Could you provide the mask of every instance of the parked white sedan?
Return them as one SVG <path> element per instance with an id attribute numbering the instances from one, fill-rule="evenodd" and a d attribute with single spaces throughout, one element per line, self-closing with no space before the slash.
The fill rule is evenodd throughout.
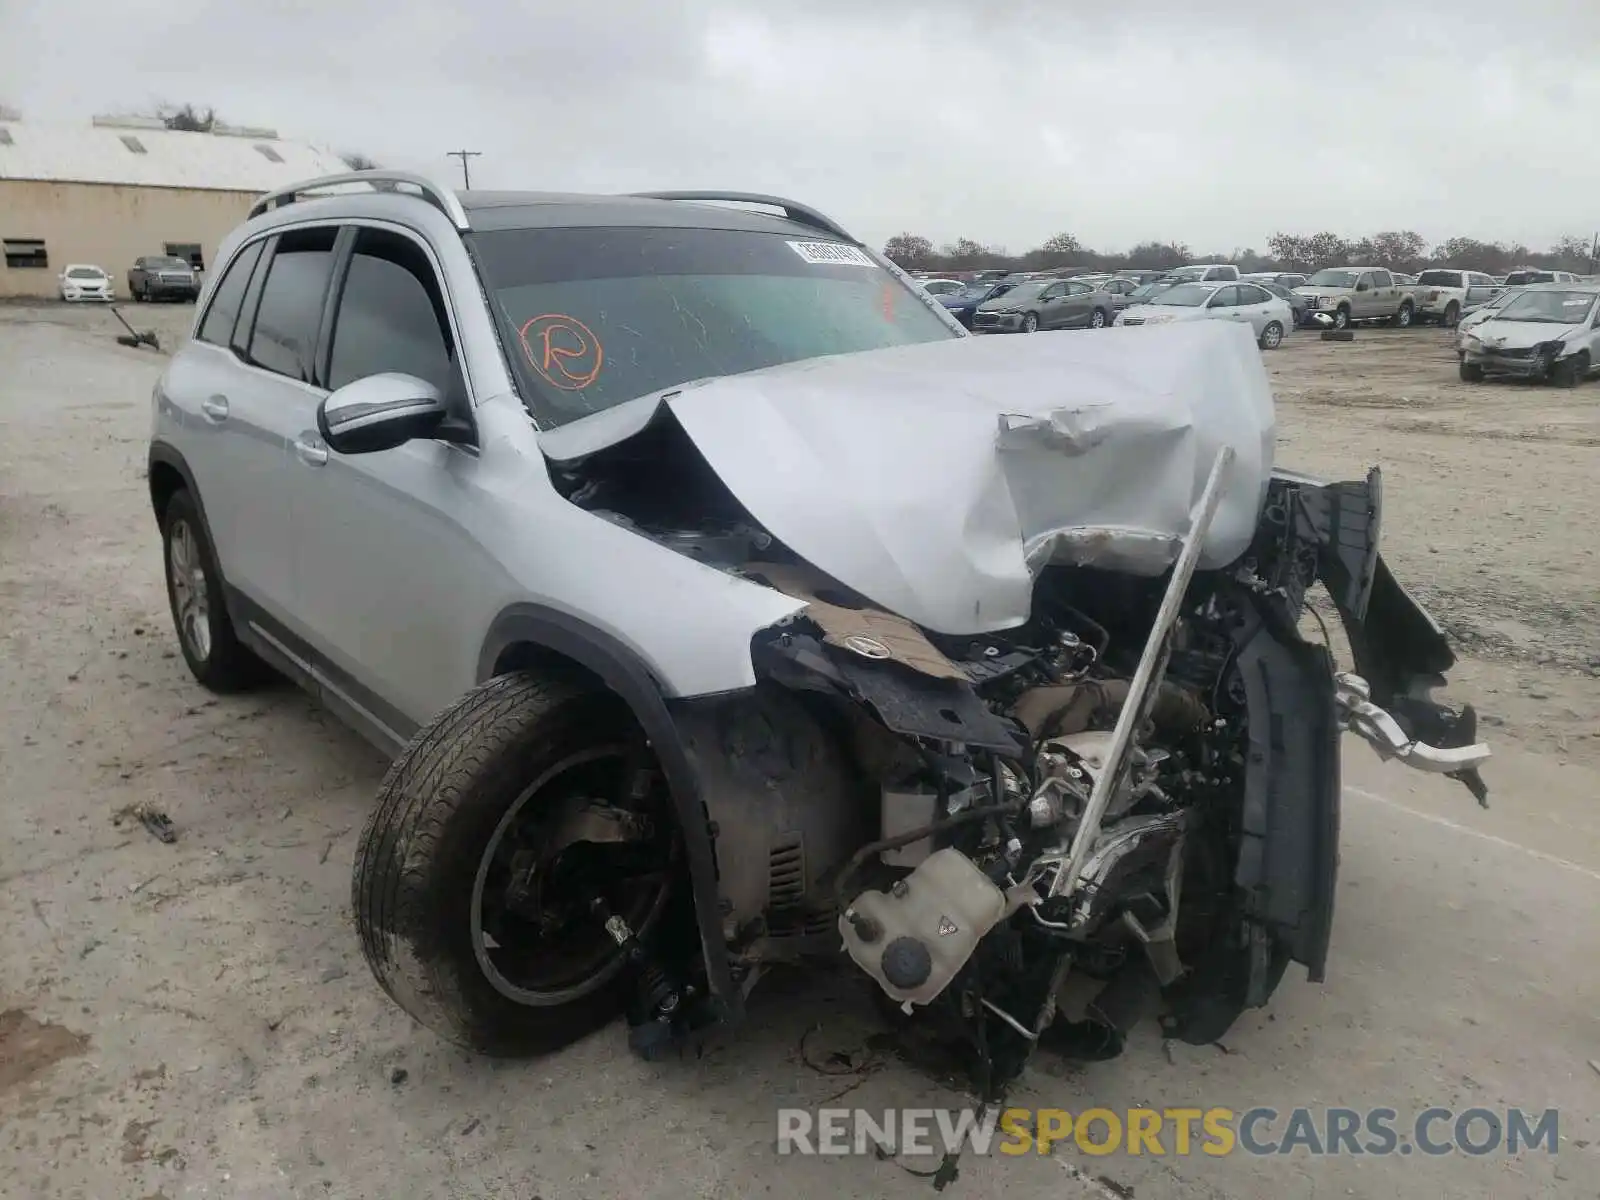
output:
<path id="1" fill-rule="evenodd" d="M 1293 310 L 1289 303 L 1255 284 L 1244 282 L 1192 282 L 1177 285 L 1151 296 L 1146 303 L 1130 306 L 1116 317 L 1115 325 L 1135 326 L 1203 319 L 1233 320 L 1250 324 L 1260 346 L 1265 349 L 1278 349 L 1286 332 L 1294 326 Z"/>
<path id="2" fill-rule="evenodd" d="M 114 285 L 109 275 L 97 266 L 85 264 L 68 264 L 58 277 L 59 293 L 63 301 L 71 302 L 92 300 L 108 302 L 114 300 Z"/>

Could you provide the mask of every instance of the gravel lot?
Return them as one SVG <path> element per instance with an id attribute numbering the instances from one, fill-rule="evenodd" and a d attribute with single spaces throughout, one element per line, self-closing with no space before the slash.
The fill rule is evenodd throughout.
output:
<path id="1" fill-rule="evenodd" d="M 741 1034 L 695 1061 L 650 1068 L 630 1059 L 615 1028 L 541 1063 L 470 1060 L 413 1026 L 381 997 L 362 964 L 346 911 L 353 840 L 384 765 L 371 750 L 290 689 L 221 702 L 200 691 L 176 657 L 143 475 L 149 392 L 163 358 L 113 344 L 114 320 L 100 311 L 2 306 L 0 310 L 0 973 L 0 1196 L 156 1200 L 190 1197 L 505 1197 L 927 1195 L 930 1184 L 889 1161 L 777 1158 L 773 1109 L 835 1102 L 870 1107 L 961 1104 L 956 1094 L 869 1045 L 874 1026 L 854 990 L 840 983 L 774 984 Z M 1560 1106 L 1562 1143 L 1557 1157 L 1330 1159 L 1092 1158 L 1062 1147 L 1052 1157 L 965 1159 L 951 1193 L 1012 1197 L 1594 1196 L 1600 1108 L 1600 941 L 1592 914 L 1600 900 L 1600 481 L 1600 383 L 1573 390 L 1458 383 L 1447 333 L 1373 330 L 1342 346 L 1301 333 L 1267 359 L 1278 388 L 1283 463 L 1328 475 L 1385 468 L 1388 554 L 1464 648 L 1455 694 L 1478 702 L 1498 756 L 1486 771 L 1496 807 L 1483 813 L 1458 786 L 1380 766 L 1362 746 L 1347 751 L 1341 904 L 1328 983 L 1314 987 L 1292 972 L 1269 1010 L 1247 1014 L 1220 1047 L 1165 1047 L 1149 1032 L 1119 1061 L 1081 1069 L 1039 1060 L 1016 1102 L 1067 1107 L 1153 1105 Z M 177 345 L 193 309 L 128 306 L 129 317 Z M 155 799 L 178 827 L 177 843 L 162 845 L 121 813 Z"/>

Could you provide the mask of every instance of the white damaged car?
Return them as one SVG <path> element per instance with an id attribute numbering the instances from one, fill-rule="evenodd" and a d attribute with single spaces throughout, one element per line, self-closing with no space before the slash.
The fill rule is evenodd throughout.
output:
<path id="1" fill-rule="evenodd" d="M 377 981 L 402 1008 L 446 1038 L 486 1054 L 541 1054 L 623 1015 L 636 1053 L 656 1058 L 743 1017 L 750 992 L 773 966 L 855 966 L 900 1021 L 965 1043 L 982 1090 L 1001 1091 L 1041 1042 L 1086 1058 L 1116 1054 L 1134 1021 L 1159 1014 L 1170 1036 L 1205 1044 L 1270 997 L 1292 962 L 1320 981 L 1328 965 L 1338 858 L 1342 729 L 1411 767 L 1455 776 L 1482 799 L 1474 712 L 1428 699 L 1455 661 L 1444 634 L 1396 580 L 1380 551 L 1380 477 L 1330 484 L 1275 470 L 1273 397 L 1248 323 L 1210 320 L 1103 338 L 976 339 L 879 254 L 803 203 L 734 193 L 597 196 L 456 192 L 420 176 L 372 171 L 311 181 L 265 196 L 221 248 L 194 329 L 155 388 L 148 478 L 179 646 L 196 679 L 217 691 L 250 687 L 270 667 L 296 680 L 393 758 L 357 850 L 351 900 L 363 950 Z M 1298 630 L 1310 588 L 1326 587 L 1355 653 L 1351 674 Z M 1098 997 L 1081 1020 L 1058 1015 L 1055 998 L 1069 975 L 1091 980 Z"/>
<path id="2" fill-rule="evenodd" d="M 1600 283 L 1544 283 L 1522 287 L 1488 316 L 1460 333 L 1460 379 L 1477 383 L 1490 375 L 1547 380 L 1564 387 L 1575 387 L 1600 367 Z"/>

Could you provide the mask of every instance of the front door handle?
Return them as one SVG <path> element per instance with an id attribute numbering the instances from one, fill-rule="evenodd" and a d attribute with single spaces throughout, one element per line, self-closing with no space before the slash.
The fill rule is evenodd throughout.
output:
<path id="1" fill-rule="evenodd" d="M 200 408 L 206 417 L 216 422 L 220 422 L 226 420 L 229 414 L 229 405 L 226 397 L 221 395 L 214 395 L 202 400 Z"/>
<path id="2" fill-rule="evenodd" d="M 329 456 L 327 448 L 318 442 L 300 438 L 295 440 L 293 444 L 296 455 L 305 463 L 311 466 L 321 466 L 326 464 Z"/>

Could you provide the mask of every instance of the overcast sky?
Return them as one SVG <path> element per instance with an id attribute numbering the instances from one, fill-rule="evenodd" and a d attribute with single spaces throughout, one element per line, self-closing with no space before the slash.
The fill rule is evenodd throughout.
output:
<path id="1" fill-rule="evenodd" d="M 474 186 L 597 191 L 714 187 L 785 194 L 814 204 L 872 243 L 905 229 L 943 242 L 965 235 L 1018 252 L 1061 230 L 1104 250 L 1151 238 L 1184 240 L 1197 251 L 1264 246 L 1273 231 L 1416 229 L 1433 242 L 1456 234 L 1544 247 L 1562 234 L 1591 235 L 1600 220 L 1600 0 L 1335 0 L 1312 2 L 1001 0 L 457 0 L 448 6 L 356 0 L 0 0 L 0 100 L 42 123 L 167 100 L 212 106 L 230 122 L 271 125 L 283 136 L 365 153 L 388 165 L 459 173 L 447 150 L 475 148 Z"/>

